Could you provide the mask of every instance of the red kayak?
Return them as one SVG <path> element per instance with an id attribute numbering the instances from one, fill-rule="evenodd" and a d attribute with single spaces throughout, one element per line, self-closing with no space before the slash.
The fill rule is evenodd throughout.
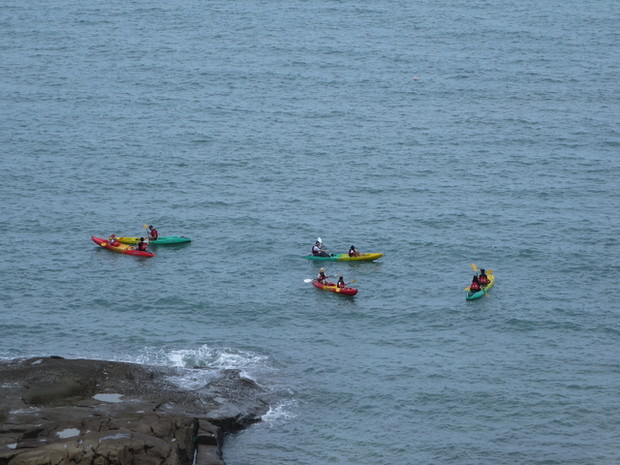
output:
<path id="1" fill-rule="evenodd" d="M 316 280 L 312 281 L 313 286 L 320 289 L 351 296 L 356 295 L 359 289 L 347 287 L 342 288 L 338 287 L 335 283 L 328 282 L 324 285 Z"/>
<path id="2" fill-rule="evenodd" d="M 99 237 L 91 236 L 91 238 L 94 242 L 100 246 L 116 252 L 130 255 L 148 257 L 153 257 L 156 255 L 147 251 L 140 251 L 129 245 L 124 244 L 120 244 L 116 246 L 111 245 L 107 240 Z"/>

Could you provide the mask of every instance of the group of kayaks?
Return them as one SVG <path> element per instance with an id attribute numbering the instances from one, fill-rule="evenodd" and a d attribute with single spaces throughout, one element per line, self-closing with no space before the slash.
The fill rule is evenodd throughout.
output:
<path id="1" fill-rule="evenodd" d="M 111 235 L 112 240 L 94 236 L 90 237 L 97 245 L 115 252 L 130 255 L 145 257 L 154 257 L 155 254 L 147 250 L 139 250 L 137 246 L 143 238 L 141 237 L 117 236 Z M 180 236 L 160 236 L 156 239 L 152 240 L 147 240 L 148 245 L 168 245 L 181 244 L 191 242 L 190 237 Z"/>
<path id="2" fill-rule="evenodd" d="M 303 258 L 320 261 L 373 261 L 382 257 L 383 253 L 366 253 L 353 257 L 349 257 L 348 254 L 332 254 L 329 256 L 313 256 L 315 255 L 306 256 Z M 306 282 L 310 282 L 315 288 L 336 293 L 341 295 L 352 296 L 358 294 L 358 289 L 349 286 L 341 287 L 332 282 L 324 281 L 322 282 L 316 279 L 312 280 L 307 279 Z M 487 270 L 485 275 L 488 279 L 488 283 L 481 286 L 480 290 L 472 292 L 469 286 L 465 288 L 466 294 L 466 300 L 476 300 L 486 295 L 494 285 L 495 277 L 492 270 Z M 475 264 L 472 264 L 472 267 L 477 274 L 485 271 L 479 270 Z"/>
<path id="3" fill-rule="evenodd" d="M 367 262 L 379 259 L 385 254 L 381 253 L 357 253 L 354 255 L 347 253 L 342 253 L 338 254 L 333 254 L 311 255 L 304 256 L 303 258 L 315 261 L 322 262 Z M 352 281 L 343 287 L 339 286 L 335 283 L 327 281 L 320 281 L 317 279 L 311 280 L 307 279 L 315 288 L 336 293 L 341 295 L 352 296 L 356 295 L 359 289 L 348 286 L 354 281 Z M 321 237 L 319 237 L 316 243 L 322 245 Z"/>
<path id="4" fill-rule="evenodd" d="M 99 237 L 91 236 L 91 238 L 97 245 L 115 252 L 130 255 L 145 257 L 154 257 L 155 254 L 147 250 L 140 250 L 135 246 L 141 241 L 142 237 L 116 236 L 113 235 L 113 241 Z M 383 257 L 384 253 L 363 253 L 352 256 L 345 253 L 339 254 L 330 254 L 326 256 L 312 255 L 305 256 L 302 258 L 322 262 L 368 262 L 377 260 Z M 306 279 L 305 282 L 310 282 L 315 288 L 347 296 L 353 296 L 358 293 L 358 289 L 349 286 L 353 281 L 342 287 L 332 282 Z M 469 286 L 465 288 L 466 294 L 466 300 L 476 300 L 486 295 L 494 285 L 495 277 L 492 270 L 487 270 L 486 275 L 488 279 L 488 283 L 476 291 L 471 291 Z M 188 243 L 192 241 L 188 236 L 162 236 L 154 240 L 147 241 L 149 245 L 168 245 Z M 472 263 L 472 267 L 477 274 L 479 271 L 476 265 Z"/>

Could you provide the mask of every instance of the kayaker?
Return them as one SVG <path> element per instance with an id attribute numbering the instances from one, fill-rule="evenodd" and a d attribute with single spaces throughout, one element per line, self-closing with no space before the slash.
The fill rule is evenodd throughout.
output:
<path id="1" fill-rule="evenodd" d="M 149 225 L 148 228 L 149 236 L 149 240 L 152 241 L 157 240 L 158 238 L 158 231 L 151 225 Z"/>
<path id="2" fill-rule="evenodd" d="M 330 256 L 329 252 L 325 249 L 322 243 L 317 240 L 312 248 L 312 256 L 328 257 Z"/>
<path id="3" fill-rule="evenodd" d="M 475 293 L 481 290 L 481 287 L 479 281 L 478 275 L 474 275 L 473 278 L 472 282 L 470 286 L 470 293 Z"/>
<path id="4" fill-rule="evenodd" d="M 478 281 L 481 287 L 485 287 L 486 286 L 489 284 L 489 280 L 486 274 L 485 269 L 480 269 L 479 278 L 478 276 Z"/>
<path id="5" fill-rule="evenodd" d="M 351 245 L 348 253 L 349 255 L 349 257 L 355 257 L 360 256 L 360 254 L 356 249 L 354 245 Z"/>
<path id="6" fill-rule="evenodd" d="M 341 288 L 345 288 L 346 287 L 346 283 L 344 281 L 343 276 L 340 276 L 338 281 L 337 283 L 337 287 Z"/>
<path id="7" fill-rule="evenodd" d="M 143 237 L 141 237 L 139 242 L 137 246 L 137 250 L 142 251 L 147 251 L 147 242 L 145 242 L 145 238 Z"/>
<path id="8" fill-rule="evenodd" d="M 329 276 L 325 274 L 326 270 L 326 268 L 320 268 L 319 272 L 316 279 L 319 283 L 324 284 L 325 284 Z"/>
<path id="9" fill-rule="evenodd" d="M 120 243 L 115 235 L 116 234 L 111 234 L 108 238 L 108 243 L 113 246 L 119 246 L 120 244 Z"/>

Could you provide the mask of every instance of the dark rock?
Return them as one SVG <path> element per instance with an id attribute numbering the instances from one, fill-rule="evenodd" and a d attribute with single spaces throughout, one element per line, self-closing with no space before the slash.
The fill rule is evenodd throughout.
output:
<path id="1" fill-rule="evenodd" d="M 59 357 L 47 357 L 0 362 L 0 465 L 126 465 L 175 465 L 180 464 L 223 465 L 221 447 L 224 434 L 244 428 L 258 421 L 269 409 L 263 397 L 265 393 L 256 383 L 240 376 L 239 370 L 218 371 L 200 367 L 200 375 L 208 375 L 210 382 L 198 389 L 190 390 L 179 387 L 171 380 L 189 371 L 165 367 L 149 367 L 130 363 L 88 360 L 66 360 Z"/>

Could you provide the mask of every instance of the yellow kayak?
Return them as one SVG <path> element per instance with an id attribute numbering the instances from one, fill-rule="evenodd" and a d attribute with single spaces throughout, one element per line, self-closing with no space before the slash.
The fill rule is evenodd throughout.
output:
<path id="1" fill-rule="evenodd" d="M 303 257 L 311 260 L 322 261 L 373 261 L 381 258 L 385 254 L 381 253 L 363 253 L 358 256 L 352 256 L 352 257 L 347 254 L 333 254 L 330 256 L 317 256 L 311 255 Z"/>

